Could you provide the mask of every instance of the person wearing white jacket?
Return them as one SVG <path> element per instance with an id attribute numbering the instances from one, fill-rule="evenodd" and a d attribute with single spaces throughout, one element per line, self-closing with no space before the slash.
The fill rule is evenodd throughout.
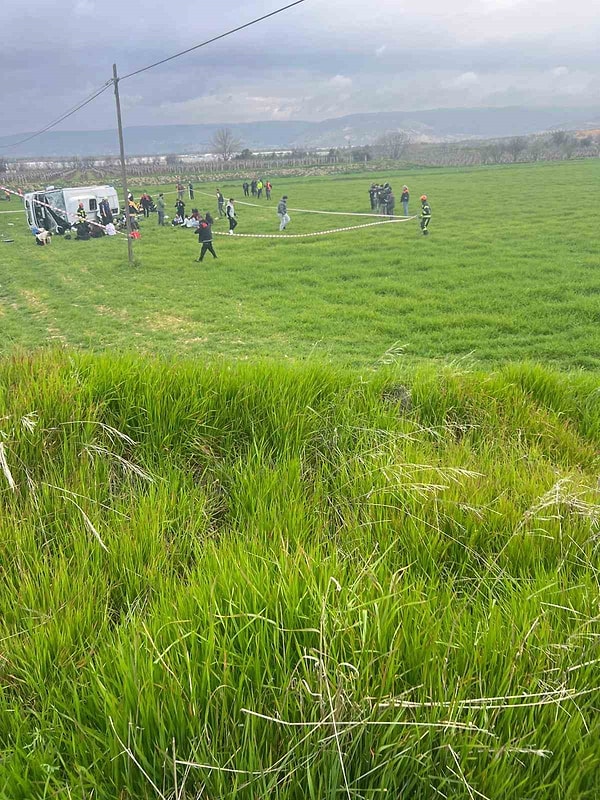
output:
<path id="1" fill-rule="evenodd" d="M 235 227 L 238 225 L 235 212 L 234 199 L 230 198 L 226 206 L 226 215 L 229 222 L 229 235 L 233 235 Z"/>

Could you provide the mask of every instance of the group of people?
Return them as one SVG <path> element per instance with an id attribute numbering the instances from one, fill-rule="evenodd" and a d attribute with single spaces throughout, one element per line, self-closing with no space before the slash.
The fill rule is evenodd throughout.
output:
<path id="1" fill-rule="evenodd" d="M 395 197 L 391 185 L 387 182 L 381 185 L 376 183 L 371 184 L 369 191 L 370 205 L 373 212 L 384 215 L 394 216 L 395 204 Z M 421 205 L 420 225 L 423 235 L 428 235 L 428 230 L 431 219 L 431 208 L 426 194 L 420 197 Z M 409 217 L 409 207 L 410 193 L 407 185 L 403 185 L 400 199 L 403 207 L 403 216 Z"/>
<path id="2" fill-rule="evenodd" d="M 370 206 L 372 211 L 378 214 L 393 216 L 395 209 L 395 196 L 390 184 L 387 182 L 382 185 L 375 183 L 371 184 L 369 191 Z M 408 215 L 407 210 L 404 215 Z"/>
<path id="3" fill-rule="evenodd" d="M 260 199 L 264 190 L 265 196 L 267 200 L 271 199 L 272 184 L 269 180 L 264 181 L 260 178 L 249 181 L 245 180 L 242 185 L 243 193 L 245 197 L 251 196 Z"/>

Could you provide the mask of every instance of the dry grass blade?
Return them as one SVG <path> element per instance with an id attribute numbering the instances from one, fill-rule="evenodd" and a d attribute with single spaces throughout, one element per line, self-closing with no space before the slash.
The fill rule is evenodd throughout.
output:
<path id="1" fill-rule="evenodd" d="M 11 490 L 16 491 L 16 484 L 13 478 L 12 474 L 8 465 L 6 457 L 5 446 L 3 442 L 0 442 L 0 467 L 5 476 L 6 479 Z"/>
<path id="2" fill-rule="evenodd" d="M 102 446 L 93 444 L 88 444 L 83 448 L 89 455 L 96 454 L 108 457 L 114 460 L 127 471 L 136 475 L 147 482 L 154 483 L 156 479 L 151 474 L 138 465 L 113 452 Z"/>
<path id="3" fill-rule="evenodd" d="M 108 553 L 108 549 L 97 530 L 85 512 L 77 502 L 67 495 L 63 494 L 64 499 L 70 502 L 76 506 L 82 515 L 85 524 L 88 529 L 93 535 L 97 540 L 102 548 Z"/>

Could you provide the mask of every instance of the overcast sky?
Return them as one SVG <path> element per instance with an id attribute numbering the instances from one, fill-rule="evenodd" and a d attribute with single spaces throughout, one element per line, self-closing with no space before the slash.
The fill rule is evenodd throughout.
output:
<path id="1" fill-rule="evenodd" d="M 276 120 L 318 120 L 357 112 L 415 110 L 431 108 L 523 105 L 598 106 L 600 102 L 600 0 L 474 0 L 309 0 L 274 18 L 121 84 L 125 125 Z M 176 0 L 55 0 L 3 0 L 0 12 L 1 38 L 0 135 L 36 130 L 60 115 L 110 78 L 115 60 L 122 75 L 285 5 L 285 0 L 229 0 L 223 3 Z M 110 90 L 61 125 L 59 129 L 99 129 L 114 127 L 114 102 Z"/>

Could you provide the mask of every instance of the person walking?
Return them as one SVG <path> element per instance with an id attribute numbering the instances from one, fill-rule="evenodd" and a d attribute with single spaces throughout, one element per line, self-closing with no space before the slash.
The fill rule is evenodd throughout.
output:
<path id="1" fill-rule="evenodd" d="M 405 184 L 402 188 L 401 200 L 403 208 L 404 216 L 409 216 L 409 192 L 408 188 Z"/>
<path id="2" fill-rule="evenodd" d="M 287 202 L 288 198 L 285 194 L 279 202 L 277 208 L 277 214 L 280 219 L 280 225 L 279 230 L 281 231 L 285 230 L 287 225 L 291 220 L 287 212 Z"/>
<path id="3" fill-rule="evenodd" d="M 272 184 L 268 179 L 265 185 L 266 200 L 270 200 L 271 198 Z"/>
<path id="4" fill-rule="evenodd" d="M 226 215 L 228 219 L 229 223 L 229 235 L 233 235 L 234 230 L 238 223 L 236 217 L 234 202 L 235 204 L 234 198 L 230 198 L 227 204 L 226 209 Z"/>
<path id="5" fill-rule="evenodd" d="M 219 188 L 217 188 L 216 193 L 217 203 L 219 216 L 221 219 L 224 215 L 224 197 Z"/>
<path id="6" fill-rule="evenodd" d="M 189 198 L 190 200 L 194 200 L 194 188 L 192 182 L 190 181 L 188 185 Z"/>
<path id="7" fill-rule="evenodd" d="M 207 219 L 209 215 L 207 214 L 205 218 L 200 218 L 198 230 L 196 232 L 199 237 L 199 242 L 201 245 L 200 257 L 196 261 L 202 262 L 207 251 L 210 252 L 215 260 L 217 255 L 213 247 L 213 237 L 211 224 Z"/>
<path id="8" fill-rule="evenodd" d="M 423 235 L 427 236 L 426 235 L 430 234 L 428 229 L 430 222 L 432 213 L 431 208 L 426 195 L 422 195 L 420 199 L 421 199 L 422 204 L 420 225 Z"/>
<path id="9" fill-rule="evenodd" d="M 159 226 L 164 226 L 165 210 L 165 202 L 164 197 L 162 193 L 160 193 L 157 200 L 156 207 L 157 205 L 158 223 Z"/>

